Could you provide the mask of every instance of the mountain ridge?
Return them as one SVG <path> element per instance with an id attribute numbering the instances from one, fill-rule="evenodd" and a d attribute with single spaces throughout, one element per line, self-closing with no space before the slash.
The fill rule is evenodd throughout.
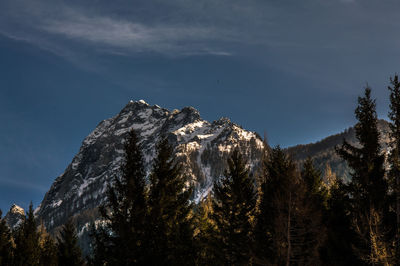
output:
<path id="1" fill-rule="evenodd" d="M 79 231 L 87 225 L 85 221 L 96 217 L 96 208 L 104 202 L 107 185 L 117 173 L 123 159 L 123 142 L 129 130 L 135 129 L 139 136 L 144 157 L 146 172 L 150 174 L 152 161 L 155 156 L 157 142 L 165 136 L 174 148 L 176 162 L 183 164 L 184 173 L 188 183 L 194 187 L 195 193 L 192 200 L 198 201 L 211 190 L 213 182 L 223 174 L 226 159 L 233 148 L 239 147 L 249 161 L 249 168 L 256 169 L 264 145 L 258 134 L 245 130 L 240 126 L 225 118 L 210 122 L 202 119 L 198 110 L 192 107 L 185 107 L 180 110 L 171 111 L 156 105 L 150 105 L 141 99 L 140 101 L 131 101 L 116 115 L 99 123 L 96 127 L 83 141 L 78 153 L 74 157 L 63 173 L 57 177 L 35 212 L 38 218 L 42 220 L 47 229 L 51 231 L 64 223 L 68 217 L 81 216 L 90 217 L 85 219 L 78 217 Z"/>
<path id="2" fill-rule="evenodd" d="M 355 128 L 352 126 L 339 133 L 331 135 L 313 143 L 305 144 L 301 144 L 286 148 L 285 151 L 292 156 L 292 157 L 300 166 L 309 156 L 313 159 L 315 166 L 324 173 L 327 169 L 327 164 L 335 174 L 346 181 L 350 181 L 350 170 L 345 162 L 335 153 L 335 146 L 343 144 L 342 143 L 344 139 L 353 145 L 358 145 L 358 142 L 355 136 Z M 378 127 L 381 137 L 380 142 L 384 153 L 388 153 L 390 139 L 389 134 L 390 130 L 388 121 L 381 119 L 378 122 Z"/>

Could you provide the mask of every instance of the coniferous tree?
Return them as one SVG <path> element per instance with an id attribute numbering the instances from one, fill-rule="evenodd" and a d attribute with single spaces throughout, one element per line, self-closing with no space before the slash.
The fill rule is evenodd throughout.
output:
<path id="1" fill-rule="evenodd" d="M 81 250 L 78 244 L 78 240 L 75 228 L 74 222 L 70 219 L 63 225 L 61 230 L 60 235 L 57 239 L 58 243 L 58 266 L 79 266 L 84 265 L 84 263 Z"/>
<path id="2" fill-rule="evenodd" d="M 303 165 L 303 169 L 301 173 L 301 178 L 304 183 L 303 208 L 302 212 L 306 218 L 308 225 L 304 229 L 304 239 L 301 248 L 303 263 L 316 265 L 321 263 L 320 258 L 320 251 L 326 239 L 326 232 L 327 230 L 324 221 L 327 209 L 328 192 L 322 180 L 321 172 L 314 167 L 313 162 L 311 158 L 307 158 Z"/>
<path id="3" fill-rule="evenodd" d="M 390 78 L 391 86 L 387 86 L 390 92 L 390 108 L 389 117 L 391 121 L 390 126 L 391 131 L 390 135 L 391 139 L 391 152 L 389 156 L 389 160 L 390 170 L 388 175 L 389 177 L 389 184 L 392 192 L 393 192 L 391 204 L 394 211 L 396 221 L 394 228 L 394 236 L 395 254 L 394 258 L 396 264 L 400 264 L 400 84 L 397 73 L 394 78 Z"/>
<path id="4" fill-rule="evenodd" d="M 366 87 L 364 96 L 358 98 L 358 106 L 354 112 L 358 121 L 355 127 L 356 137 L 361 147 L 353 146 L 344 140 L 340 148 L 336 148 L 338 153 L 348 164 L 352 170 L 352 180 L 348 186 L 351 216 L 353 228 L 359 237 L 360 243 L 355 243 L 356 251 L 363 260 L 369 263 L 388 263 L 388 259 L 390 250 L 385 240 L 385 236 L 386 230 L 383 223 L 387 205 L 387 183 L 384 177 L 385 173 L 384 164 L 385 158 L 381 151 L 381 147 L 379 142 L 380 136 L 377 126 L 376 101 L 371 99 L 371 89 Z"/>
<path id="5" fill-rule="evenodd" d="M 40 258 L 39 260 L 40 264 L 41 265 L 49 265 L 54 266 L 58 265 L 58 261 L 57 246 L 52 236 L 46 232 L 45 228 L 43 223 L 41 223 L 39 233 Z"/>
<path id="6" fill-rule="evenodd" d="M 168 140 L 164 138 L 157 144 L 157 155 L 154 161 L 153 169 L 150 178 L 149 208 L 149 212 L 146 223 L 148 227 L 150 245 L 147 252 L 151 253 L 149 265 L 194 265 L 195 253 L 193 243 L 193 222 L 192 205 L 189 200 L 192 192 L 192 190 L 185 187 L 185 180 L 181 173 L 181 167 L 173 161 L 172 147 L 169 145 Z"/>
<path id="7" fill-rule="evenodd" d="M 216 252 L 217 244 L 214 237 L 217 233 L 216 229 L 211 217 L 213 213 L 212 206 L 212 197 L 210 192 L 207 197 L 200 202 L 195 209 L 195 223 L 196 225 L 194 234 L 194 238 L 195 248 L 197 252 L 195 265 L 210 265 L 215 264 L 216 260 Z"/>
<path id="8" fill-rule="evenodd" d="M 284 153 L 279 146 L 271 150 L 264 163 L 263 180 L 261 184 L 261 195 L 255 230 L 256 241 L 255 246 L 255 256 L 254 263 L 258 265 L 288 265 L 292 264 L 301 265 L 319 265 L 319 248 L 323 241 L 324 230 L 322 226 L 322 217 L 320 207 L 322 205 L 316 197 L 311 201 L 309 197 L 313 196 L 313 190 L 318 196 L 322 189 L 320 188 L 321 184 L 317 181 L 318 173 L 315 169 L 311 168 L 304 172 L 303 179 L 297 170 L 293 161 Z"/>
<path id="9" fill-rule="evenodd" d="M 125 141 L 124 150 L 124 161 L 121 170 L 121 174 L 120 178 L 115 178 L 113 186 L 108 188 L 106 205 L 100 209 L 103 218 L 107 221 L 106 227 L 98 229 L 98 235 L 94 238 L 98 241 L 96 245 L 98 254 L 94 256 L 98 258 L 102 257 L 109 265 L 140 265 L 145 263 L 146 257 L 146 241 L 145 221 L 147 206 L 145 183 L 146 174 L 144 168 L 144 164 L 138 138 L 135 132 L 132 130 Z"/>
<path id="10" fill-rule="evenodd" d="M 11 233 L 6 222 L 2 217 L 2 213 L 0 209 L 0 265 L 11 265 L 12 261 L 13 249 L 11 239 Z"/>
<path id="11" fill-rule="evenodd" d="M 327 203 L 328 208 L 325 219 L 326 219 L 327 233 L 327 239 L 323 248 L 322 260 L 324 265 L 364 265 L 355 254 L 353 248 L 357 236 L 351 228 L 352 224 L 352 219 L 349 212 L 350 208 L 350 201 L 347 186 L 339 179 L 329 188 L 329 197 Z"/>
<path id="12" fill-rule="evenodd" d="M 255 262 L 259 265 L 284 265 L 291 262 L 293 255 L 292 249 L 291 230 L 295 207 L 295 193 L 299 179 L 294 163 L 288 158 L 279 146 L 272 149 L 269 155 L 264 162 L 263 181 L 261 184 L 261 197 L 255 230 L 256 242 Z"/>
<path id="13" fill-rule="evenodd" d="M 328 191 L 322 179 L 322 173 L 313 166 L 313 161 L 310 157 L 306 159 L 303 165 L 303 169 L 301 175 L 302 178 L 305 183 L 306 187 L 307 193 L 311 200 L 317 205 L 322 204 L 321 208 L 326 207 L 326 202 L 328 198 Z"/>
<path id="14" fill-rule="evenodd" d="M 258 197 L 259 195 L 258 211 L 256 217 L 256 222 L 254 230 L 254 236 L 255 240 L 253 250 L 253 261 L 255 265 L 270 265 L 275 258 L 275 252 L 273 248 L 272 232 L 273 226 L 273 221 L 271 215 L 270 217 L 271 204 L 269 196 L 270 196 L 268 189 L 270 188 L 269 183 L 271 180 L 269 177 L 269 170 L 270 162 L 272 162 L 271 157 L 276 154 L 276 149 L 268 150 L 265 148 L 269 146 L 264 144 L 264 148 L 261 166 L 261 170 L 259 174 L 259 186 Z"/>
<path id="15" fill-rule="evenodd" d="M 23 222 L 18 228 L 15 233 L 15 245 L 16 245 L 14 253 L 14 265 L 40 265 L 40 258 L 41 252 L 39 244 L 39 234 L 37 231 L 37 225 L 34 216 L 32 202 L 29 207 L 29 210 Z"/>
<path id="16" fill-rule="evenodd" d="M 89 235 L 92 240 L 90 244 L 91 249 L 92 253 L 87 258 L 88 265 L 96 266 L 99 265 L 113 265 L 110 262 L 110 255 L 109 257 L 110 252 L 108 246 L 108 240 L 109 234 L 107 229 L 102 226 L 96 226 L 94 222 L 90 226 Z"/>
<path id="17" fill-rule="evenodd" d="M 325 168 L 325 170 L 323 176 L 324 183 L 323 183 L 325 186 L 327 191 L 328 197 L 328 199 L 332 188 L 337 185 L 338 179 L 338 178 L 334 172 L 333 172 L 329 163 L 326 163 Z"/>
<path id="18" fill-rule="evenodd" d="M 214 184 L 213 193 L 213 212 L 212 217 L 217 230 L 216 235 L 219 246 L 217 250 L 220 252 L 219 257 L 220 263 L 224 265 L 248 265 L 251 257 L 252 235 L 252 225 L 251 220 L 254 219 L 254 215 L 256 204 L 256 190 L 254 186 L 255 182 L 249 175 L 249 170 L 246 166 L 246 164 L 238 149 L 235 149 L 228 160 L 228 168 L 221 180 Z"/>

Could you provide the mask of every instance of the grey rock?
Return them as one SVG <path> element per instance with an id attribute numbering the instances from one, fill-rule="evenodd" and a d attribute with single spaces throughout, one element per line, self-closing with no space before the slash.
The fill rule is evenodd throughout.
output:
<path id="1" fill-rule="evenodd" d="M 7 213 L 4 218 L 8 226 L 13 230 L 14 230 L 22 223 L 25 218 L 25 212 L 23 208 L 15 204 L 13 204 L 10 208 L 10 209 Z"/>
<path id="2" fill-rule="evenodd" d="M 141 100 L 136 102 L 131 101 L 115 116 L 99 123 L 92 133 L 84 139 L 81 148 L 63 174 L 56 178 L 50 189 L 46 194 L 42 202 L 35 212 L 39 219 L 42 220 L 47 229 L 51 231 L 66 222 L 69 217 L 74 217 L 78 225 L 77 232 L 81 235 L 87 232 L 88 224 L 98 217 L 97 209 L 106 199 L 106 192 L 107 186 L 118 173 L 123 157 L 123 142 L 129 130 L 135 129 L 141 139 L 140 143 L 144 155 L 146 171 L 150 173 L 153 160 L 156 154 L 155 148 L 157 143 L 162 137 L 166 137 L 174 148 L 175 160 L 183 164 L 184 174 L 187 179 L 187 184 L 194 187 L 193 201 L 197 201 L 208 194 L 212 188 L 213 182 L 223 174 L 226 164 L 226 160 L 233 149 L 238 147 L 249 161 L 249 167 L 253 170 L 257 169 L 263 148 L 263 142 L 257 134 L 243 129 L 226 118 L 211 123 L 202 119 L 198 111 L 191 107 L 186 107 L 181 110 L 167 110 L 156 105 L 152 106 Z"/>

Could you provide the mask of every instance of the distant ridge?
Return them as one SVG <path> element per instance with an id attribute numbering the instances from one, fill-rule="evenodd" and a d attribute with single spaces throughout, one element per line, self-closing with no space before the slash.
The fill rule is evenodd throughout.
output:
<path id="1" fill-rule="evenodd" d="M 329 136 L 317 142 L 303 145 L 297 145 L 286 149 L 287 153 L 291 155 L 295 161 L 296 161 L 301 165 L 307 157 L 313 158 L 315 164 L 324 174 L 327 164 L 337 176 L 341 177 L 345 180 L 349 180 L 350 178 L 348 165 L 336 154 L 334 147 L 337 145 L 341 145 L 345 138 L 350 144 L 356 145 L 357 141 L 355 137 L 355 130 L 353 126 L 341 133 Z M 381 135 L 381 144 L 384 152 L 388 152 L 389 138 L 389 123 L 384 120 L 378 120 L 378 129 Z"/>

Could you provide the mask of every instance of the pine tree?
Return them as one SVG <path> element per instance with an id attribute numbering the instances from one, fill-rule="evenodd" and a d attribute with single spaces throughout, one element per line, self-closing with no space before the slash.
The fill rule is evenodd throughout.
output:
<path id="1" fill-rule="evenodd" d="M 327 239 L 323 248 L 322 261 L 324 265 L 365 265 L 356 255 L 353 249 L 354 243 L 356 243 L 357 235 L 351 227 L 352 223 L 352 219 L 349 211 L 350 209 L 350 201 L 348 193 L 348 187 L 339 179 L 330 187 L 329 194 L 330 194 L 327 204 L 328 208 L 326 216 L 327 235 Z"/>
<path id="2" fill-rule="evenodd" d="M 212 217 L 217 229 L 217 240 L 219 244 L 218 251 L 220 251 L 220 260 L 223 265 L 248 265 L 251 257 L 252 235 L 252 219 L 254 219 L 254 215 L 256 204 L 256 190 L 254 186 L 255 182 L 249 175 L 249 171 L 244 160 L 239 151 L 236 148 L 228 160 L 228 168 L 225 172 L 224 176 L 219 181 L 215 182 L 213 190 L 213 212 Z"/>
<path id="3" fill-rule="evenodd" d="M 89 231 L 89 235 L 92 240 L 90 246 L 92 253 L 87 257 L 88 265 L 96 266 L 99 265 L 114 265 L 110 261 L 110 256 L 111 252 L 109 250 L 108 239 L 109 235 L 108 231 L 105 227 L 101 226 L 96 227 L 95 223 L 91 223 Z"/>
<path id="4" fill-rule="evenodd" d="M 318 204 L 322 204 L 322 205 L 326 206 L 326 202 L 328 197 L 328 192 L 322 179 L 322 173 L 313 166 L 313 161 L 310 157 L 306 159 L 303 165 L 303 169 L 301 175 L 302 178 L 305 183 L 307 191 L 308 196 Z"/>
<path id="5" fill-rule="evenodd" d="M 388 255 L 388 248 L 384 240 L 385 228 L 383 228 L 383 222 L 387 200 L 387 183 L 384 177 L 385 173 L 384 164 L 385 158 L 381 151 L 381 147 L 379 143 L 380 135 L 377 126 L 376 101 L 371 99 L 371 89 L 366 87 L 364 96 L 358 98 L 358 106 L 354 112 L 358 121 L 355 127 L 356 137 L 359 142 L 360 147 L 354 146 L 344 140 L 340 148 L 336 148 L 338 153 L 348 164 L 352 170 L 352 180 L 348 188 L 351 201 L 351 211 L 353 228 L 364 245 L 356 245 L 359 256 L 368 263 L 387 263 Z"/>
<path id="6" fill-rule="evenodd" d="M 39 234 L 37 231 L 37 225 L 34 216 L 32 202 L 29 207 L 29 210 L 23 222 L 18 228 L 15 233 L 15 246 L 16 244 L 14 255 L 14 265 L 33 265 L 40 265 L 40 257 Z"/>
<path id="7" fill-rule="evenodd" d="M 98 252 L 107 252 L 107 256 L 98 253 L 97 257 L 103 257 L 110 265 L 139 265 L 145 263 L 146 251 L 146 241 L 145 221 L 147 206 L 145 183 L 146 174 L 144 168 L 144 164 L 138 137 L 132 129 L 125 141 L 124 152 L 124 161 L 121 170 L 120 178 L 115 178 L 113 186 L 108 188 L 106 205 L 101 208 L 101 213 L 103 217 L 107 222 L 106 228 L 97 230 L 100 235 L 94 238 L 100 240 L 104 243 L 97 243 Z"/>
<path id="8" fill-rule="evenodd" d="M 323 183 L 325 186 L 329 197 L 331 189 L 331 188 L 335 187 L 337 182 L 338 182 L 338 178 L 334 172 L 333 172 L 329 163 L 326 163 L 323 177 L 324 183 Z"/>
<path id="9" fill-rule="evenodd" d="M 290 263 L 292 256 L 291 225 L 292 227 L 295 194 L 294 194 L 299 178 L 297 174 L 295 165 L 285 154 L 279 146 L 272 149 L 269 155 L 264 162 L 263 181 L 261 184 L 261 197 L 255 230 L 256 242 L 256 257 L 255 261 L 259 265 L 282 265 Z"/>
<path id="10" fill-rule="evenodd" d="M 308 226 L 303 229 L 304 239 L 301 247 L 301 251 L 303 263 L 310 264 L 320 264 L 320 250 L 326 239 L 326 227 L 324 224 L 324 218 L 326 214 L 327 208 L 328 192 L 322 180 L 321 172 L 314 167 L 312 158 L 307 158 L 303 165 L 303 169 L 301 173 L 302 182 L 304 182 L 304 195 L 302 195 L 303 200 L 302 209 L 301 211 Z"/>
<path id="11" fill-rule="evenodd" d="M 213 212 L 212 207 L 212 198 L 211 193 L 197 205 L 195 209 L 195 223 L 196 225 L 194 234 L 194 238 L 195 248 L 197 252 L 195 265 L 210 265 L 215 264 L 216 260 L 216 249 L 218 245 L 215 240 L 215 236 L 217 232 L 214 224 L 211 217 Z"/>
<path id="12" fill-rule="evenodd" d="M 322 185 L 318 179 L 320 179 L 319 173 L 310 164 L 306 164 L 306 169 L 303 173 L 303 179 L 291 158 L 286 155 L 282 149 L 278 146 L 270 151 L 269 156 L 265 159 L 263 169 L 263 176 L 261 186 L 261 195 L 259 205 L 259 210 L 256 221 L 255 232 L 256 237 L 254 262 L 258 265 L 288 265 L 292 264 L 301 265 L 319 265 L 319 249 L 324 239 L 324 230 L 322 224 L 321 206 L 323 205 L 317 195 L 321 195 Z"/>
<path id="13" fill-rule="evenodd" d="M 41 222 L 40 229 L 38 232 L 39 236 L 40 257 L 39 261 L 41 266 L 42 265 L 49 265 L 54 266 L 58 265 L 57 246 L 52 236 L 46 232 L 43 222 L 42 224 Z"/>
<path id="14" fill-rule="evenodd" d="M 397 73 L 394 78 L 390 78 L 391 86 L 387 86 L 390 92 L 390 108 L 389 117 L 391 121 L 390 125 L 391 133 L 390 132 L 391 140 L 391 152 L 389 157 L 389 161 L 390 169 L 388 176 L 389 176 L 389 183 L 390 187 L 393 192 L 392 209 L 393 209 L 396 217 L 396 222 L 394 228 L 394 235 L 395 255 L 395 263 L 400 265 L 400 84 Z"/>
<path id="15" fill-rule="evenodd" d="M 272 233 L 273 226 L 272 217 L 270 216 L 271 204 L 269 196 L 270 196 L 268 189 L 270 188 L 269 183 L 272 179 L 269 179 L 269 168 L 271 160 L 272 155 L 276 155 L 276 149 L 268 150 L 265 148 L 269 146 L 264 144 L 264 148 L 261 167 L 259 175 L 259 188 L 258 195 L 259 199 L 258 207 L 258 211 L 256 214 L 256 224 L 254 229 L 254 233 L 255 241 L 253 249 L 253 261 L 255 265 L 270 265 L 274 259 L 275 255 L 275 252 L 273 248 Z M 284 155 L 281 152 L 280 155 Z"/>
<path id="16" fill-rule="evenodd" d="M 157 155 L 154 161 L 153 169 L 150 178 L 149 213 L 147 220 L 148 232 L 150 232 L 149 238 L 151 242 L 148 251 L 151 255 L 149 265 L 194 265 L 195 253 L 193 246 L 193 214 L 191 213 L 192 205 L 189 201 L 192 190 L 185 187 L 185 179 L 181 173 L 181 167 L 173 161 L 172 147 L 169 145 L 168 140 L 164 138 L 157 144 Z"/>
<path id="17" fill-rule="evenodd" d="M 58 266 L 79 266 L 84 265 L 84 261 L 83 261 L 81 249 L 78 245 L 78 239 L 76 234 L 75 227 L 71 219 L 69 219 L 66 224 L 63 225 L 61 230 L 60 235 L 57 239 L 58 243 Z"/>
<path id="18" fill-rule="evenodd" d="M 11 233 L 6 222 L 2 217 L 2 213 L 0 209 L 0 265 L 11 265 L 12 261 L 13 249 L 11 239 Z"/>

